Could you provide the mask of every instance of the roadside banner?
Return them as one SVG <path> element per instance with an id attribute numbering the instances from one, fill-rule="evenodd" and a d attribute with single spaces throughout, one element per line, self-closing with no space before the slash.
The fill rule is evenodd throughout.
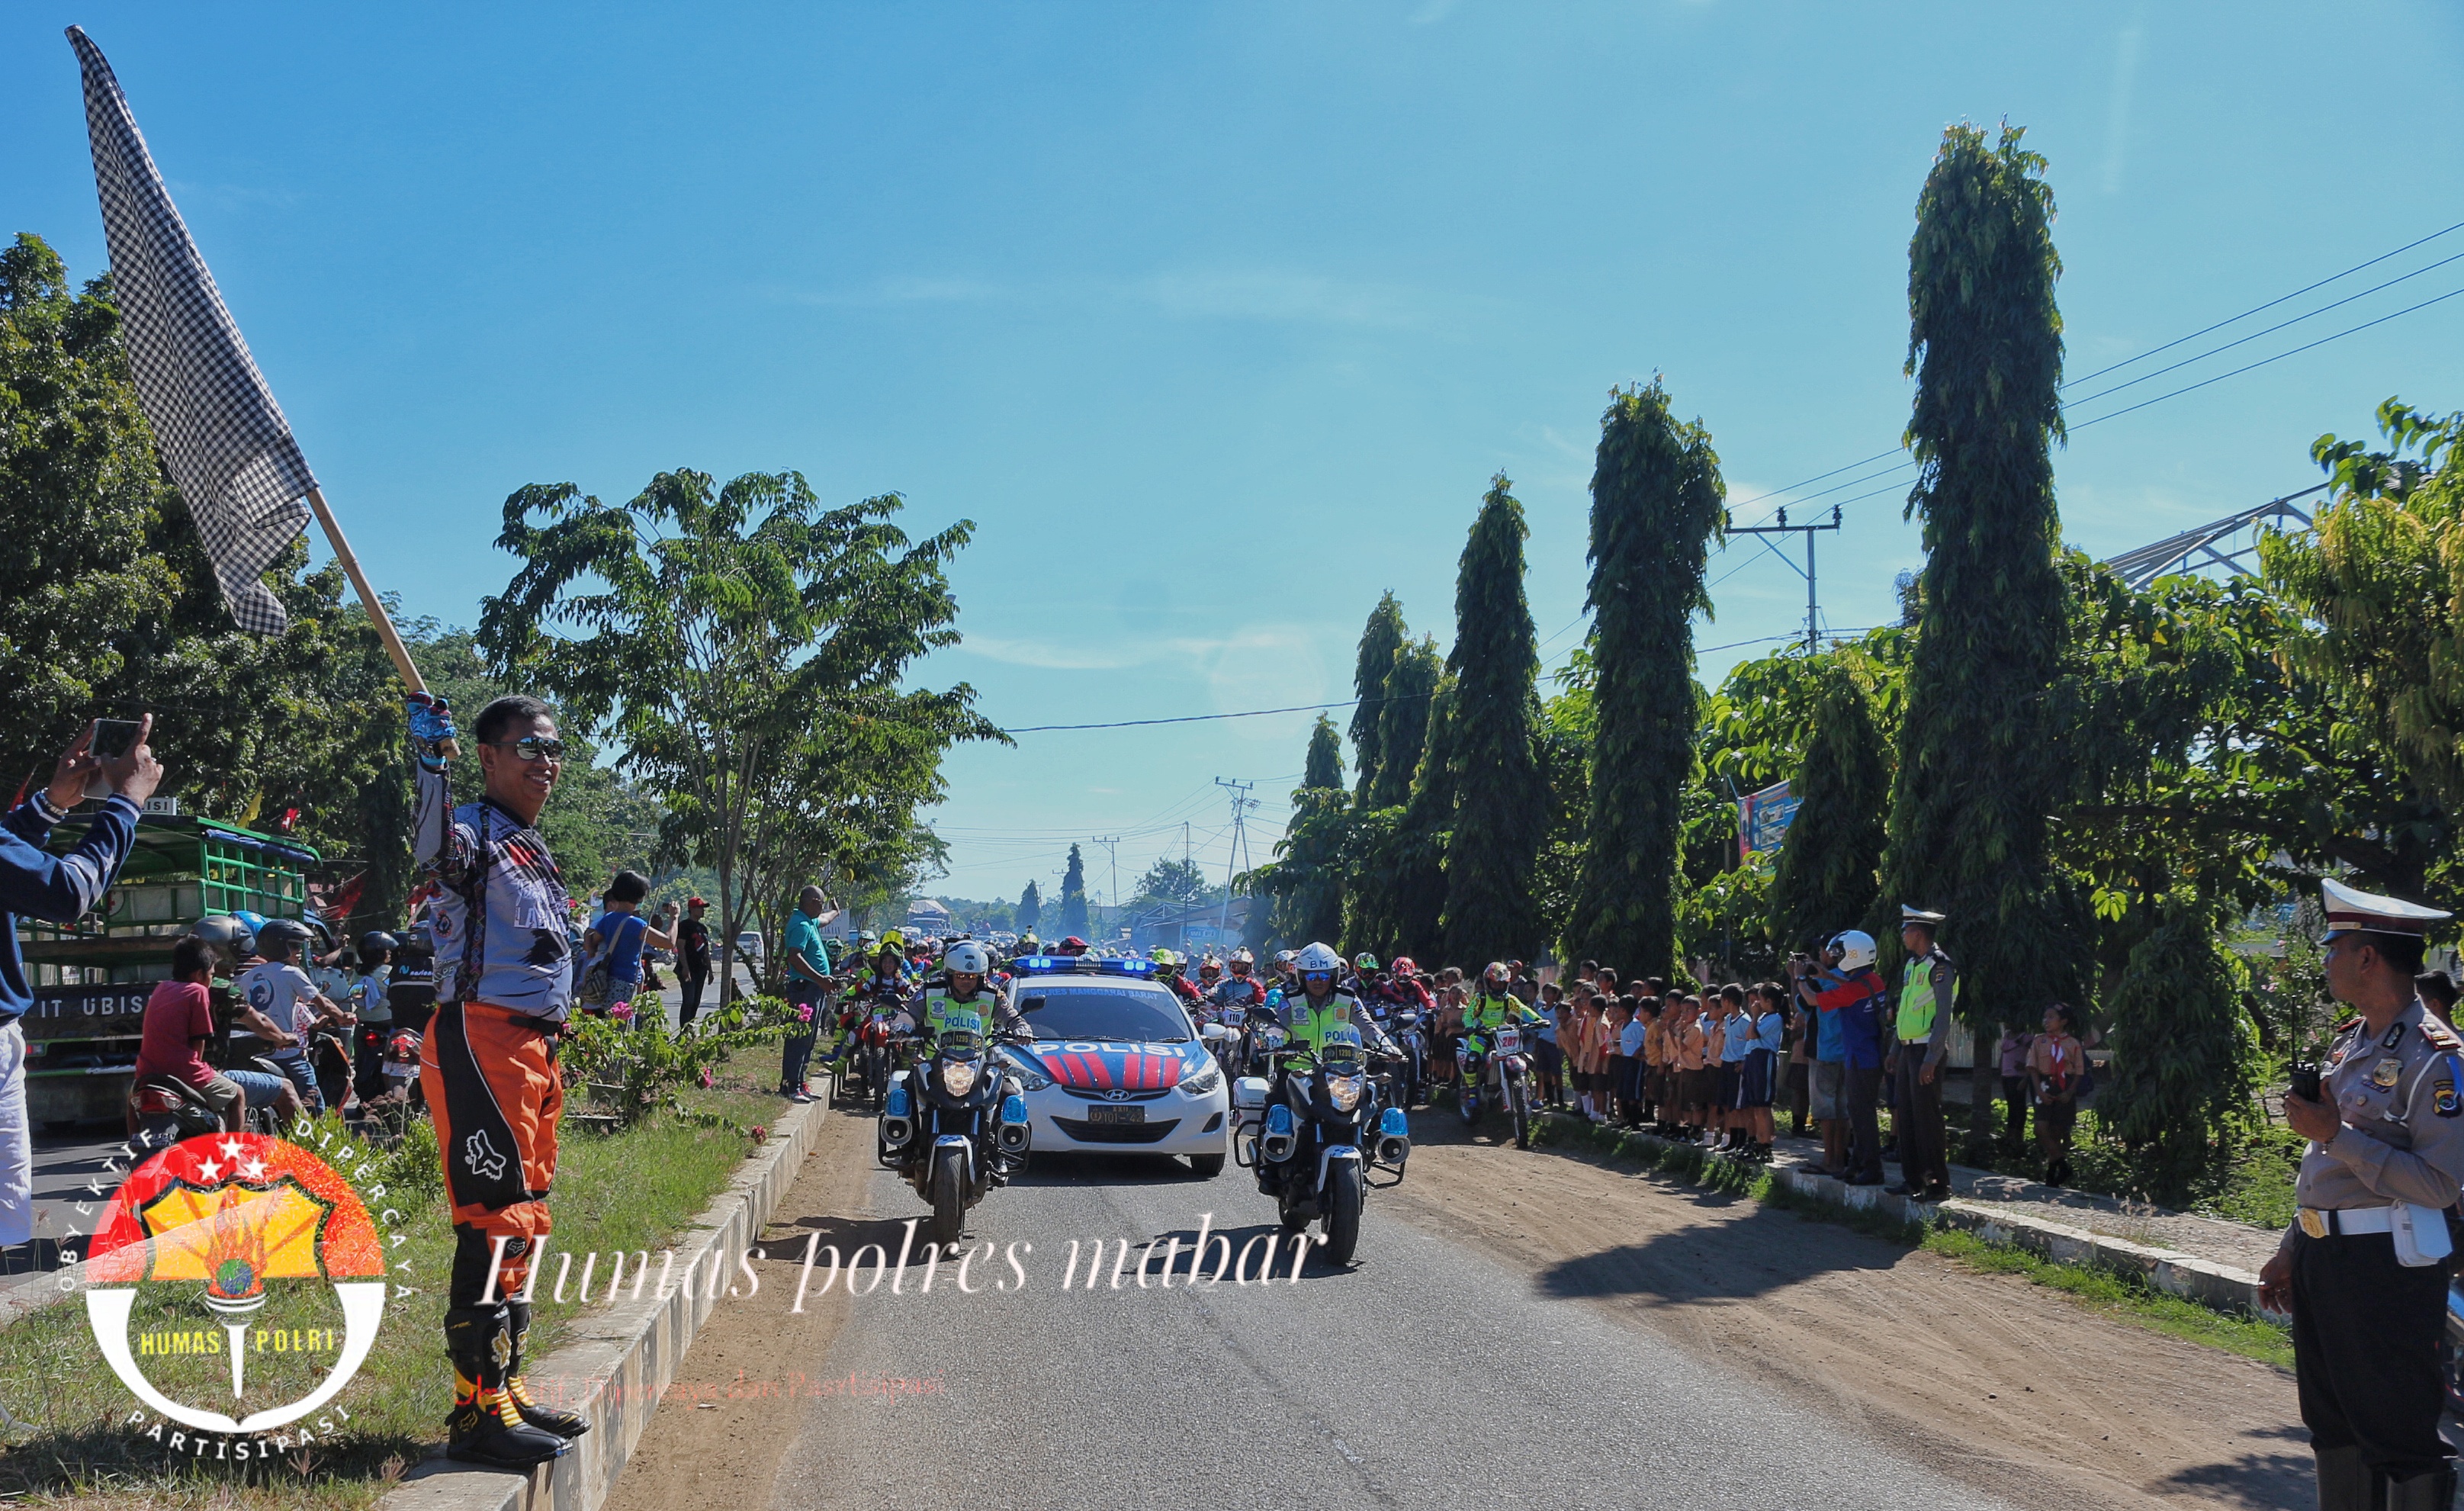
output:
<path id="1" fill-rule="evenodd" d="M 1777 852 L 1801 800 L 1793 793 L 1790 782 L 1782 781 L 1737 801 L 1740 860 L 1757 852 Z"/>

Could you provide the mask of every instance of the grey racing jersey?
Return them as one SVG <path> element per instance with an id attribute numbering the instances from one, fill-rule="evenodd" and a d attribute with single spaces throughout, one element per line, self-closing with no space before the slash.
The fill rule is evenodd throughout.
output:
<path id="1" fill-rule="evenodd" d="M 571 944 L 567 931 L 569 901 L 555 862 L 538 830 L 488 799 L 452 808 L 446 771 L 413 763 L 417 793 L 414 859 L 440 890 L 429 915 L 434 943 L 436 1001 L 484 1002 L 552 1022 L 564 1020 L 572 1003 Z"/>

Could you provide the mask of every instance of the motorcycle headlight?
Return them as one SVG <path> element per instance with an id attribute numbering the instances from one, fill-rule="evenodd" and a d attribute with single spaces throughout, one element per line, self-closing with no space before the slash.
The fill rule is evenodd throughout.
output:
<path id="1" fill-rule="evenodd" d="M 1360 1076 L 1330 1077 L 1327 1082 L 1329 1099 L 1337 1111 L 1350 1112 L 1355 1108 L 1361 1097 L 1364 1082 Z"/>
<path id="2" fill-rule="evenodd" d="M 945 1091 L 952 1098 L 963 1098 L 969 1095 L 975 1087 L 979 1069 L 974 1061 L 949 1060 L 942 1063 L 940 1075 Z"/>
<path id="3" fill-rule="evenodd" d="M 1184 1078 L 1180 1084 L 1183 1091 L 1193 1097 L 1204 1097 L 1212 1094 L 1221 1083 L 1221 1066 L 1209 1059 L 1197 1075 Z"/>

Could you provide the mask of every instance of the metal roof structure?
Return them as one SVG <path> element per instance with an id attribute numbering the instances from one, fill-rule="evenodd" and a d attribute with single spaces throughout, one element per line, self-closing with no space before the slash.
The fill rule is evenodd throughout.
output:
<path id="1" fill-rule="evenodd" d="M 2160 576 L 2221 568 L 2231 574 L 2253 576 L 2258 531 L 2261 525 L 2290 521 L 2304 530 L 2312 524 L 2312 516 L 2294 503 L 2332 488 L 2332 483 L 2322 483 L 2110 558 L 2103 564 L 2134 589 L 2144 589 Z"/>

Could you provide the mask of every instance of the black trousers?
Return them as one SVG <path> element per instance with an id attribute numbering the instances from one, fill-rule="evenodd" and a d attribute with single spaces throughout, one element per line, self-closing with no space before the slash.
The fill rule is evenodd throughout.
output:
<path id="1" fill-rule="evenodd" d="M 2005 1140 L 2013 1148 L 2024 1147 L 2030 1095 L 2029 1078 L 2025 1075 L 2001 1077 L 2006 1109 Z"/>
<path id="2" fill-rule="evenodd" d="M 1844 1081 L 1850 1134 L 1847 1173 L 1851 1177 L 1869 1177 L 1878 1181 L 1882 1174 L 1878 1105 L 1882 1078 L 1881 1067 L 1844 1067 Z"/>
<path id="3" fill-rule="evenodd" d="M 2297 1232 L 2292 1252 L 2292 1325 L 2299 1410 L 2316 1450 L 2357 1448 L 2366 1465 L 2396 1480 L 2442 1468 L 2452 1452 L 2438 1431 L 2444 1401 L 2437 1358 L 2451 1261 L 2410 1268 L 2398 1265 L 2389 1234 L 2331 1235 L 2321 1239 Z"/>
<path id="4" fill-rule="evenodd" d="M 1903 1180 L 1913 1189 L 1947 1188 L 1948 1180 L 1942 1102 L 1942 1070 L 1938 1066 L 1930 1083 L 1920 1079 L 1924 1055 L 1913 1047 L 1903 1047 L 1898 1057 L 1895 1127 Z"/>
<path id="5" fill-rule="evenodd" d="M 690 1026 L 694 1020 L 700 1009 L 703 993 L 709 979 L 707 972 L 698 975 L 679 973 L 680 1002 L 679 1030 Z"/>

